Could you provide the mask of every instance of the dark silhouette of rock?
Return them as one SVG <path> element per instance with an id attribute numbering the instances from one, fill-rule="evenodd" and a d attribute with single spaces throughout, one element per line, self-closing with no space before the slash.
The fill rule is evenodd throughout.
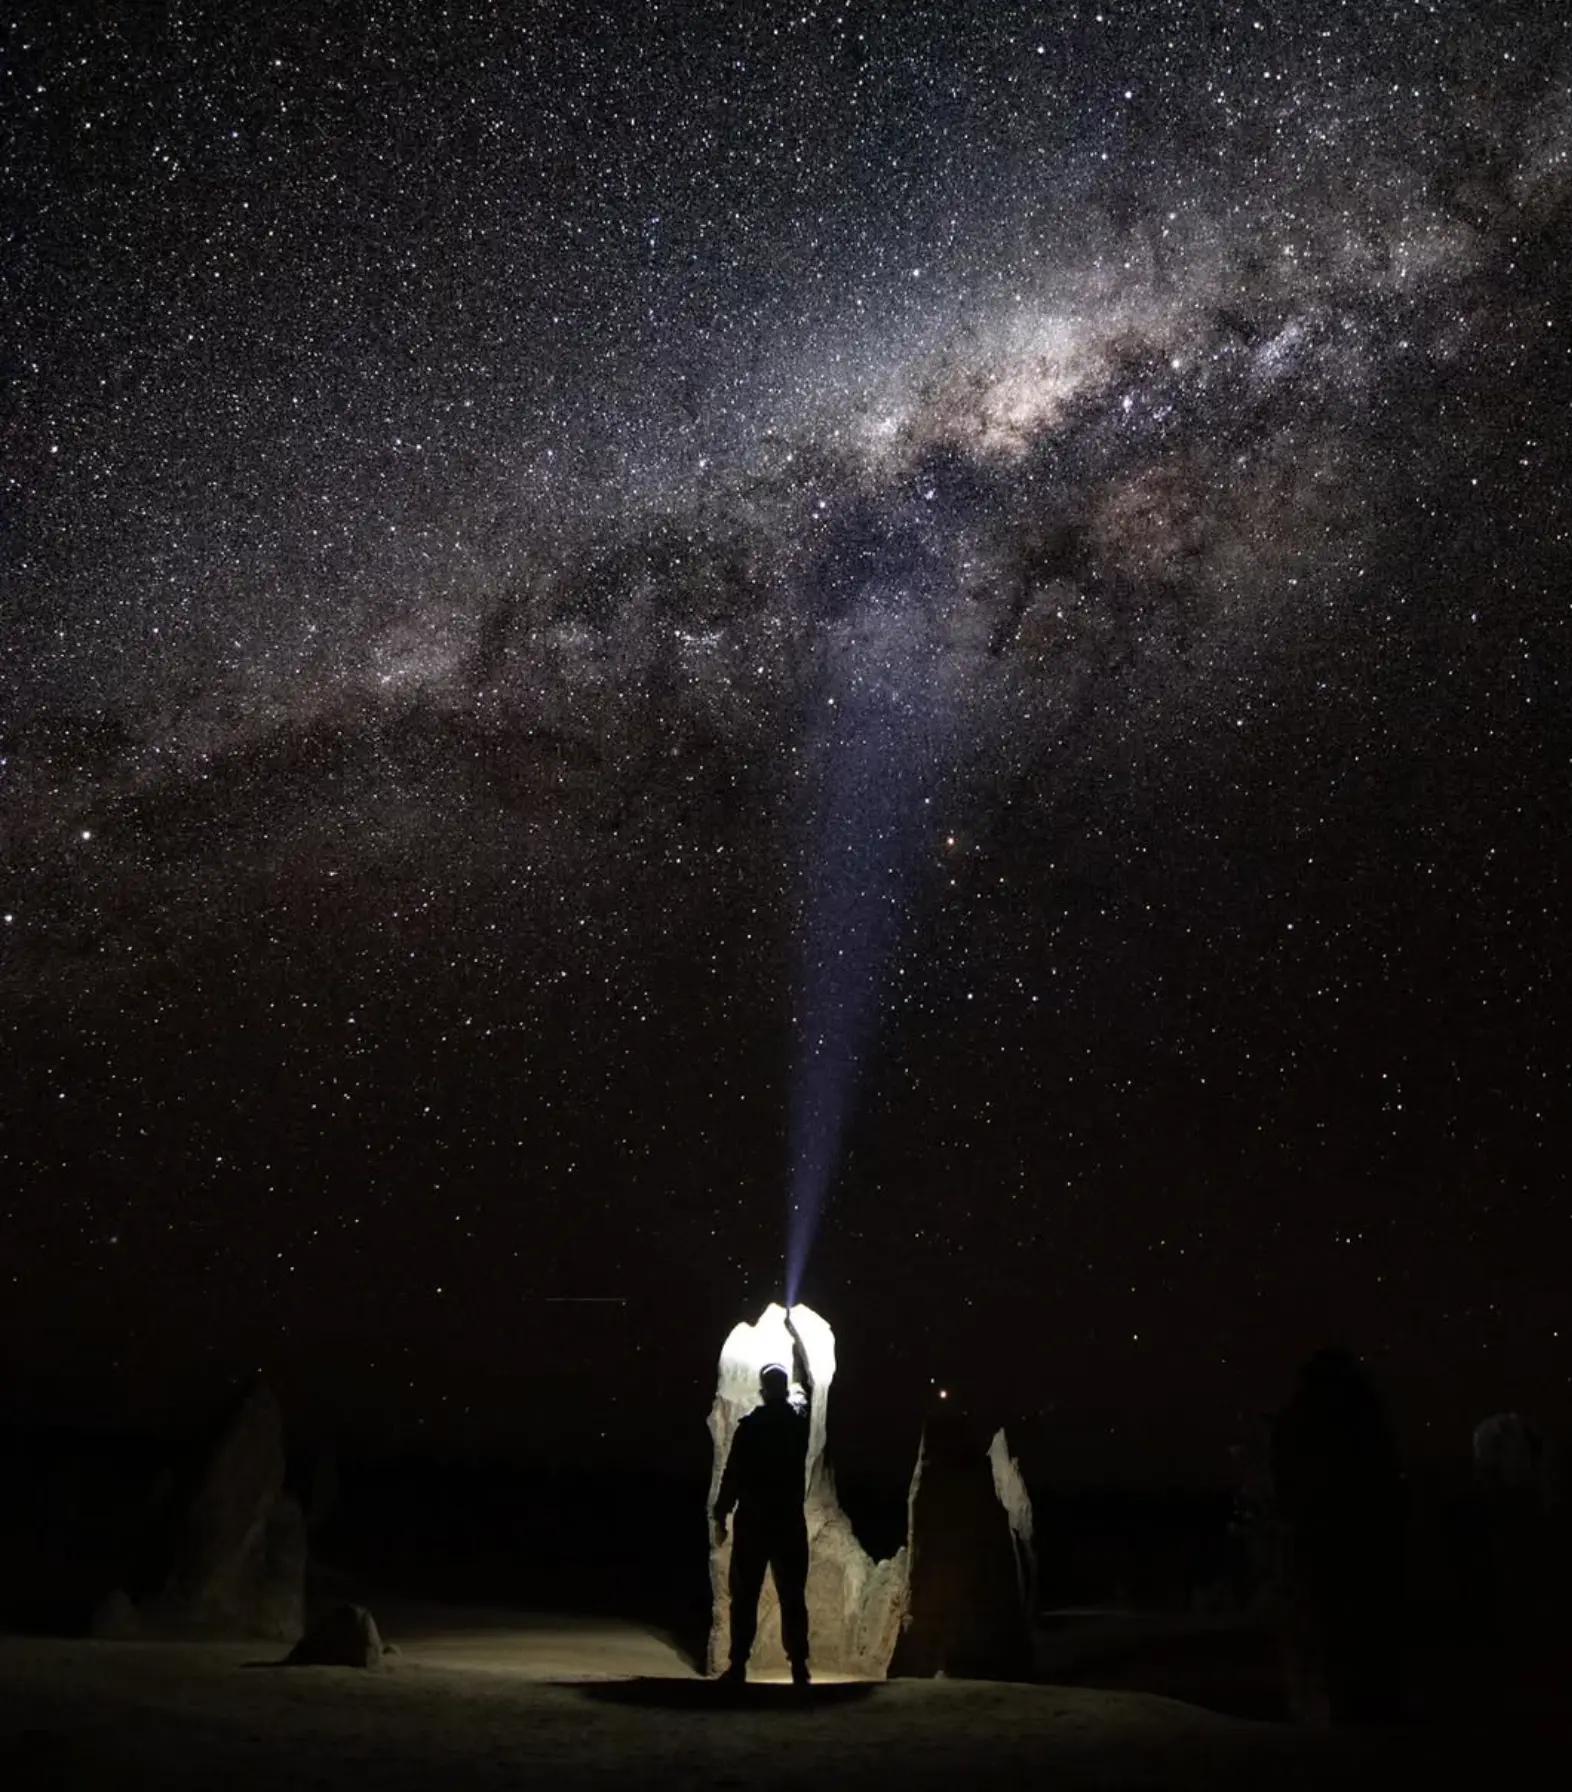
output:
<path id="1" fill-rule="evenodd" d="M 88 1636 L 102 1640 L 128 1640 L 138 1638 L 143 1632 L 133 1601 L 123 1588 L 115 1588 L 95 1606 L 88 1623 Z"/>
<path id="2" fill-rule="evenodd" d="M 308 1535 L 316 1536 L 330 1520 L 338 1503 L 340 1493 L 338 1459 L 335 1451 L 329 1448 L 318 1451 L 311 1461 L 304 1502 L 305 1516 Z"/>
<path id="3" fill-rule="evenodd" d="M 1274 1424 L 1271 1453 L 1272 1486 L 1278 1538 L 1277 1607 L 1284 1640 L 1291 1707 L 1301 1720 L 1336 1724 L 1387 1721 L 1400 1714 L 1402 1702 L 1402 1637 L 1405 1497 L 1394 1441 L 1381 1401 L 1358 1363 L 1344 1351 L 1325 1348 L 1300 1370 L 1292 1397 Z"/>
<path id="4" fill-rule="evenodd" d="M 1535 1421 L 1517 1412 L 1499 1413 L 1479 1423 L 1471 1439 L 1476 1483 L 1490 1497 L 1513 1501 L 1540 1513 L 1549 1513 L 1555 1502 L 1555 1490 L 1544 1435 Z"/>
<path id="5" fill-rule="evenodd" d="M 386 1653 L 375 1620 L 367 1608 L 346 1603 L 330 1611 L 303 1635 L 287 1657 L 284 1665 L 340 1666 L 367 1669 L 381 1667 Z"/>
<path id="6" fill-rule="evenodd" d="M 807 1590 L 810 1663 L 815 1672 L 883 1678 L 894 1647 L 905 1599 L 904 1552 L 877 1564 L 865 1552 L 839 1502 L 826 1452 L 828 1395 L 835 1371 L 834 1338 L 829 1326 L 808 1308 L 792 1309 L 811 1377 L 810 1436 L 804 1495 L 810 1550 Z M 760 1402 L 759 1372 L 766 1363 L 794 1360 L 784 1309 L 771 1305 L 756 1326 L 735 1326 L 721 1353 L 716 1394 L 708 1421 L 715 1455 L 707 1511 L 713 1507 L 737 1423 Z M 730 1621 L 728 1580 L 731 1542 L 718 1546 L 711 1541 L 712 1622 L 708 1653 L 710 1672 L 721 1672 L 729 1660 Z M 768 1578 L 760 1600 L 757 1636 L 748 1666 L 754 1675 L 789 1671 L 780 1635 L 778 1599 Z"/>
<path id="7" fill-rule="evenodd" d="M 1517 1413 L 1500 1413 L 1482 1422 L 1473 1433 L 1474 1480 L 1477 1492 L 1483 1579 L 1481 1597 L 1484 1637 L 1504 1675 L 1511 1676 L 1545 1653 L 1559 1628 L 1566 1596 L 1564 1550 L 1557 1518 L 1557 1491 L 1544 1435 L 1534 1420 Z"/>
<path id="8" fill-rule="evenodd" d="M 1277 1526 L 1271 1467 L 1271 1419 L 1266 1415 L 1240 1414 L 1241 1438 L 1230 1450 L 1236 1479 L 1228 1527 L 1228 1589 L 1231 1608 L 1260 1617 L 1270 1611 L 1275 1597 L 1275 1572 L 1278 1559 Z"/>
<path id="9" fill-rule="evenodd" d="M 283 1493 L 285 1458 L 282 1418 L 272 1392 L 259 1380 L 235 1407 L 177 1509 L 166 1547 L 167 1566 L 150 1597 L 137 1607 L 144 1625 L 156 1633 L 186 1635 L 233 1635 L 292 1640 L 300 1633 L 306 1546 L 304 1524 L 298 1502 Z"/>
<path id="10" fill-rule="evenodd" d="M 251 1587 L 250 1617 L 255 1635 L 285 1640 L 297 1638 L 304 1628 L 304 1592 L 308 1547 L 308 1533 L 305 1513 L 299 1501 L 287 1492 L 277 1500 L 268 1515 L 258 1573 Z"/>
<path id="11" fill-rule="evenodd" d="M 1032 1666 L 1031 1614 L 1035 1579 L 1030 1502 L 1001 1431 L 986 1451 L 967 1419 L 949 1413 L 928 1420 L 910 1493 L 907 1557 L 908 1608 L 889 1669 L 891 1677 L 1029 1678 Z"/>

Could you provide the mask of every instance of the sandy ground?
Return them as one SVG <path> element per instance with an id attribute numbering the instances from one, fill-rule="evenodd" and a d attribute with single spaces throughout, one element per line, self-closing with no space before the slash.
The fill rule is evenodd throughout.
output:
<path id="1" fill-rule="evenodd" d="M 495 1672 L 534 1681 L 694 1677 L 693 1667 L 672 1640 L 655 1630 L 620 1620 L 381 1600 L 372 1609 L 388 1640 L 398 1645 L 397 1669 L 427 1667 Z"/>
<path id="2" fill-rule="evenodd" d="M 1434 1785 L 1445 1761 L 1466 1780 L 1468 1751 L 1442 1739 L 1329 1737 L 1222 1716 L 1149 1694 L 954 1681 L 819 1685 L 804 1695 L 767 1683 L 730 1696 L 700 1679 L 667 1638 L 640 1626 L 595 1620 L 410 1607 L 382 1615 L 401 1652 L 385 1671 L 272 1667 L 280 1652 L 249 1644 L 116 1643 L 0 1637 L 0 1787 L 219 1787 L 224 1792 L 309 1792 L 315 1788 L 707 1786 L 720 1787 L 1028 1787 L 1388 1786 L 1422 1770 Z M 1492 1751 L 1493 1780 L 1509 1763 Z"/>

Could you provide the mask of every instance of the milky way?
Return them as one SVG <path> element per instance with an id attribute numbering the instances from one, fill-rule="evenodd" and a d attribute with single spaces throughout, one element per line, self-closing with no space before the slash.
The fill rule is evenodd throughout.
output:
<path id="1" fill-rule="evenodd" d="M 37 1317 L 90 1296 L 133 1383 L 202 1332 L 210 1369 L 339 1341 L 348 1382 L 397 1424 L 489 1423 L 480 1370 L 522 1326 L 532 1355 L 648 1365 L 604 1398 L 651 1401 L 662 1371 L 644 1331 L 588 1342 L 528 1330 L 531 1297 L 686 1287 L 719 1317 L 778 1279 L 793 1044 L 808 1008 L 864 1000 L 869 1086 L 845 1124 L 845 1181 L 822 1307 L 877 1281 L 862 1348 L 874 1362 L 908 1304 L 930 1328 L 911 1373 L 1001 1348 L 982 1283 L 1050 1300 L 1057 1328 L 1011 1401 L 1028 1412 L 1132 1410 L 1171 1374 L 1219 1410 L 1264 1396 L 1249 1373 L 1337 1330 L 1411 1380 L 1445 1360 L 1477 1398 L 1512 1399 L 1512 1375 L 1565 1393 L 1572 1359 L 1521 1251 L 1568 1244 L 1552 1175 L 1567 1044 L 1553 992 L 1562 977 L 1572 88 L 1555 7 L 872 7 L 430 10 L 176 8 L 160 25 L 69 23 L 59 7 L 5 26 L 6 169 L 4 975 L 17 1077 L 6 1136 L 9 1235 Z M 884 827 L 900 833 L 899 903 L 826 768 L 848 716 L 891 720 Z M 824 977 L 858 903 L 884 927 L 861 997 Z M 1053 1352 L 1097 1362 L 1092 1394 L 1036 1380 Z M 826 896 L 825 841 L 853 870 Z"/>

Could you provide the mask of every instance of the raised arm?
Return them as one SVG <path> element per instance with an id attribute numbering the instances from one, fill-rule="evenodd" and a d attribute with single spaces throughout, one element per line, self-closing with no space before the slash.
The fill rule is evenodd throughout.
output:
<path id="1" fill-rule="evenodd" d="M 788 1310 L 786 1318 L 786 1328 L 792 1341 L 792 1379 L 803 1389 L 807 1404 L 811 1408 L 814 1389 L 807 1354 Z"/>

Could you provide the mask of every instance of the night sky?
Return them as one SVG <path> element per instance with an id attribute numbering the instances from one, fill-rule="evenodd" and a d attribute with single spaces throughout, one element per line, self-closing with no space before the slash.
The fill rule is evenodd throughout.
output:
<path id="1" fill-rule="evenodd" d="M 1489 1410 L 1572 1408 L 1568 870 L 1572 546 L 1572 35 L 1557 3 L 1300 5 L 564 4 L 28 6 L 1 24 L 0 1015 L 0 1416 L 133 1426 L 184 1423 L 240 1372 L 266 1368 L 298 1423 L 353 1440 L 703 1462 L 707 1380 L 725 1330 L 781 1292 L 789 1213 L 829 1194 L 802 1288 L 841 1335 L 840 1448 L 908 1460 L 932 1377 L 1015 1429 L 1035 1473 L 1206 1474 L 1309 1349 L 1337 1340 L 1364 1355 L 1413 1439 L 1456 1448 Z"/>

